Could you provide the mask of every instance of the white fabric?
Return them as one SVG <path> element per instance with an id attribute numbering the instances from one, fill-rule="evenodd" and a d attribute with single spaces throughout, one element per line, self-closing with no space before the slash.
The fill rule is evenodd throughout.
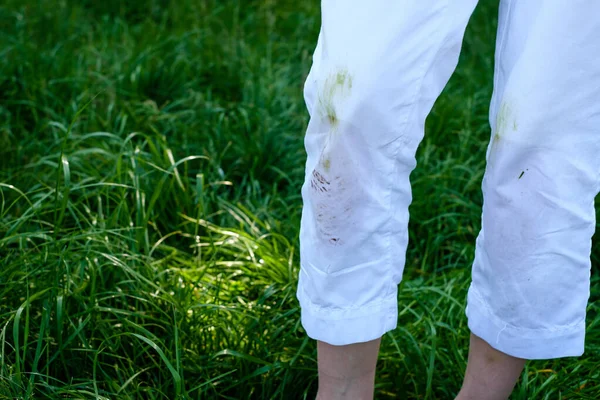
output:
<path id="1" fill-rule="evenodd" d="M 457 64 L 464 31 L 477 0 L 396 1 L 390 0 L 322 0 L 322 27 L 312 67 L 305 86 L 305 99 L 311 117 L 305 139 L 307 153 L 306 180 L 302 190 L 304 204 L 301 227 L 301 269 L 297 294 L 302 310 L 302 323 L 310 337 L 336 345 L 370 341 L 395 328 L 397 319 L 397 287 L 403 272 L 407 242 L 408 209 L 411 199 L 409 175 L 416 165 L 415 152 L 423 137 L 424 121 Z M 547 358 L 581 354 L 583 350 L 585 307 L 589 296 L 590 242 L 595 224 L 593 202 L 600 183 L 600 1 L 576 0 L 571 2 L 506 0 L 501 4 L 494 92 L 490 112 L 492 135 L 487 155 L 488 164 L 483 184 L 484 200 L 482 230 L 478 238 L 467 310 L 471 330 L 502 352 L 525 358 Z"/>

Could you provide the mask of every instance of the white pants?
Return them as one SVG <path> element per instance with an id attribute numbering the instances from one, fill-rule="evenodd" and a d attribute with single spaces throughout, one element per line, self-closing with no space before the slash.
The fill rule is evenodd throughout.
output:
<path id="1" fill-rule="evenodd" d="M 302 323 L 310 337 L 338 346 L 372 340 L 395 328 L 397 321 L 397 288 L 403 272 L 408 236 L 407 231 L 411 193 L 409 175 L 416 165 L 415 153 L 424 133 L 424 121 L 457 64 L 464 31 L 477 0 L 322 0 L 322 27 L 311 70 L 305 85 L 305 98 L 311 117 L 304 143 L 308 154 L 305 183 L 302 190 L 304 204 L 301 227 L 301 269 L 297 294 L 302 310 Z M 483 183 L 484 202 L 481 231 L 477 239 L 467 311 L 470 330 L 494 347 L 513 356 L 534 359 L 582 355 L 584 347 L 585 314 L 589 293 L 591 239 L 595 225 L 594 199 L 600 188 L 600 0 L 501 0 L 494 88 L 490 111 L 492 134 L 486 157 L 487 165 Z"/>

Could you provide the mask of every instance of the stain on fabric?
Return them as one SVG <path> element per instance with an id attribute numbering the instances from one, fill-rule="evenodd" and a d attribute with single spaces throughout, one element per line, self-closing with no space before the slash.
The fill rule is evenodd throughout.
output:
<path id="1" fill-rule="evenodd" d="M 353 83 L 353 78 L 346 68 L 339 68 L 328 75 L 323 84 L 319 96 L 319 110 L 321 114 L 327 122 L 329 130 L 320 158 L 320 164 L 326 172 L 330 170 L 332 160 L 330 156 L 331 148 L 335 146 L 336 136 L 340 122 L 338 115 L 338 111 L 350 94 Z"/>
<path id="2" fill-rule="evenodd" d="M 328 111 L 327 116 L 329 123 L 332 127 L 337 126 L 338 122 L 338 118 L 334 107 L 332 109 Z"/>
<path id="3" fill-rule="evenodd" d="M 346 88 L 351 90 L 352 88 L 352 77 L 348 72 L 346 69 L 342 69 L 335 73 L 336 83 L 336 85 L 340 88 Z"/>
<path id="4" fill-rule="evenodd" d="M 494 131 L 491 141 L 491 153 L 489 161 L 490 166 L 494 166 L 497 151 L 500 143 L 505 137 L 518 130 L 518 124 L 515 112 L 510 102 L 505 99 L 501 104 L 496 119 L 495 133 Z"/>
<path id="5" fill-rule="evenodd" d="M 316 221 L 316 226 L 319 234 L 329 245 L 338 246 L 344 244 L 342 237 L 342 233 L 346 230 L 353 210 L 353 196 L 352 192 L 348 186 L 346 178 L 341 175 L 336 175 L 330 178 L 327 177 L 321 172 L 314 170 L 311 177 L 310 184 L 312 191 L 313 202 Z"/>
<path id="6" fill-rule="evenodd" d="M 518 123 L 516 118 L 516 114 L 513 108 L 508 101 L 503 101 L 501 105 L 497 116 L 496 123 L 496 132 L 494 136 L 494 140 L 500 140 L 504 136 L 510 133 L 510 131 L 516 132 L 518 129 Z"/>
<path id="7" fill-rule="evenodd" d="M 324 82 L 319 97 L 319 106 L 321 114 L 323 115 L 330 125 L 330 129 L 335 130 L 338 126 L 339 122 L 338 113 L 338 109 L 342 100 L 349 95 L 353 84 L 353 79 L 348 70 L 344 68 L 341 68 L 328 75 Z"/>
<path id="8" fill-rule="evenodd" d="M 328 130 L 317 165 L 313 171 L 310 180 L 310 185 L 313 199 L 316 227 L 322 240 L 332 246 L 340 246 L 344 244 L 344 235 L 351 223 L 354 204 L 357 196 L 355 186 L 351 184 L 356 177 L 352 167 L 352 163 L 340 142 L 344 133 L 340 125 L 340 113 L 351 93 L 353 85 L 353 78 L 346 68 L 338 68 L 328 75 L 323 82 L 319 92 L 318 103 L 319 113 L 325 123 Z"/>
<path id="9" fill-rule="evenodd" d="M 529 169 L 526 169 L 522 171 L 518 178 L 520 180 L 522 178 L 526 171 L 529 171 Z"/>
<path id="10" fill-rule="evenodd" d="M 311 182 L 311 187 L 315 190 L 321 192 L 328 192 L 329 190 L 328 188 L 331 184 L 322 174 L 315 170 L 313 170 Z"/>

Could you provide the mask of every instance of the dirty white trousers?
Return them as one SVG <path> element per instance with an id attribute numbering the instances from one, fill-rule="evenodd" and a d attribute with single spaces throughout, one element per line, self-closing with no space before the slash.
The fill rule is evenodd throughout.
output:
<path id="1" fill-rule="evenodd" d="M 306 178 L 302 191 L 304 205 L 301 226 L 301 267 L 297 296 L 301 305 L 301 321 L 309 336 L 336 346 L 372 340 L 397 327 L 397 288 L 403 273 L 408 236 L 407 231 L 411 193 L 409 175 L 416 165 L 415 152 L 424 134 L 424 120 L 457 65 L 463 34 L 477 0 L 322 0 L 322 27 L 305 89 L 305 99 L 311 117 L 305 139 L 307 153 Z M 468 324 L 472 332 L 500 351 L 520 358 L 539 359 L 582 355 L 584 347 L 585 314 L 589 293 L 591 240 L 595 226 L 594 198 L 600 189 L 600 0 L 501 0 L 493 97 L 490 109 L 492 135 L 486 156 L 487 164 L 482 187 L 484 195 L 482 227 L 477 240 L 467 307 Z"/>

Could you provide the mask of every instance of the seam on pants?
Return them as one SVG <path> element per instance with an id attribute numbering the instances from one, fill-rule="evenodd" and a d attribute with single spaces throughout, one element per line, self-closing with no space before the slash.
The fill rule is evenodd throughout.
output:
<path id="1" fill-rule="evenodd" d="M 512 330 L 524 332 L 549 332 L 560 333 L 572 331 L 577 328 L 579 328 L 582 324 L 585 325 L 585 319 L 579 321 L 569 325 L 561 325 L 557 328 L 540 328 L 536 329 L 520 327 L 506 322 L 495 314 L 487 302 L 483 298 L 475 286 L 471 285 L 472 294 L 476 297 L 478 302 L 484 307 L 484 311 L 489 317 L 497 322 L 497 325 L 502 325 L 504 326 L 503 330 L 508 328 Z"/>
<path id="2" fill-rule="evenodd" d="M 417 108 L 417 99 L 421 96 L 423 82 L 425 77 L 431 69 L 441 50 L 451 37 L 449 32 L 444 39 L 440 41 L 440 45 L 435 51 L 433 56 L 429 62 L 424 61 L 421 68 L 423 72 L 420 77 L 412 101 L 411 108 L 407 114 L 406 118 L 402 121 L 400 125 L 404 125 L 403 129 L 399 132 L 399 138 L 403 137 L 410 126 L 409 120 L 411 121 Z M 392 246 L 391 241 L 392 233 L 388 230 L 386 237 L 388 251 L 386 256 L 389 268 L 387 274 L 388 288 L 385 297 L 396 291 L 398 285 L 394 281 L 392 264 L 393 266 L 392 254 L 390 250 Z M 392 187 L 394 180 L 389 178 L 387 192 L 388 208 L 390 216 L 395 214 L 396 207 L 392 203 Z M 396 160 L 402 141 L 398 140 L 396 145 L 392 153 L 393 160 Z M 447 0 L 443 8 L 439 13 L 448 14 L 449 5 L 451 0 Z M 395 161 L 391 173 L 393 176 L 397 176 L 397 164 Z M 448 18 L 452 21 L 447 24 L 448 28 L 452 26 L 453 19 Z M 402 281 L 403 270 L 399 280 Z M 406 256 L 404 262 L 406 266 Z M 407 249 L 404 249 L 405 255 Z"/>

